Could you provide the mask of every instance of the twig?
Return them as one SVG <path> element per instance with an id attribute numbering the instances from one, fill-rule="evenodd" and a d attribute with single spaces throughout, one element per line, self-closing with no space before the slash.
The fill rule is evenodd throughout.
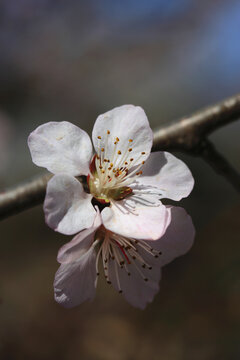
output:
<path id="1" fill-rule="evenodd" d="M 163 150 L 180 150 L 191 151 L 196 149 L 205 138 L 215 130 L 240 118 L 240 93 L 217 104 L 197 112 L 192 115 L 183 118 L 178 121 L 171 124 L 167 124 L 154 132 L 154 141 L 152 151 Z"/>
<path id="2" fill-rule="evenodd" d="M 41 176 L 16 187 L 0 194 L 0 220 L 12 215 L 16 214 L 22 211 L 40 204 L 43 202 L 45 196 L 47 183 L 52 176 L 51 174 L 46 174 Z"/>
<path id="3" fill-rule="evenodd" d="M 206 162 L 218 173 L 223 176 L 228 180 L 236 190 L 240 192 L 240 175 L 229 163 L 216 149 L 212 143 L 208 140 L 206 140 L 202 142 L 202 146 L 201 155 Z"/>
<path id="4" fill-rule="evenodd" d="M 154 132 L 154 139 L 152 151 L 163 150 L 176 150 L 187 151 L 192 154 L 201 156 L 220 173 L 226 177 L 232 184 L 235 188 L 239 190 L 239 176 L 237 173 L 206 139 L 208 135 L 220 127 L 232 122 L 240 118 L 240 93 L 216 105 L 211 106 L 196 113 L 171 124 L 167 124 Z M 42 203 L 45 195 L 46 185 L 52 175 L 44 175 L 39 178 L 26 183 L 4 193 L 0 194 L 0 219 L 2 219 Z"/>

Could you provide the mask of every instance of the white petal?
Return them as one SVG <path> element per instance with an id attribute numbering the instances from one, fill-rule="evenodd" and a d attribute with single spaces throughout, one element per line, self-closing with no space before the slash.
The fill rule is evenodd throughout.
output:
<path id="1" fill-rule="evenodd" d="M 113 153 L 117 145 L 117 150 L 120 150 L 122 155 L 127 152 L 127 156 L 124 161 L 128 161 L 130 158 L 134 158 L 134 163 L 135 165 L 139 164 L 148 157 L 151 150 L 153 138 L 153 134 L 146 115 L 143 109 L 139 106 L 127 105 L 122 105 L 124 106 L 117 107 L 110 111 L 99 116 L 98 116 L 93 129 L 92 136 L 93 144 L 97 153 L 99 148 L 108 149 L 104 156 L 105 158 L 112 159 Z M 114 166 L 116 167 L 121 158 L 121 155 L 114 162 Z M 116 138 L 120 138 L 118 144 L 114 145 Z M 131 153 L 127 151 L 130 148 L 132 149 Z M 147 153 L 142 156 L 141 152 Z M 109 136 L 107 133 L 108 129 L 110 132 Z M 101 136 L 101 141 L 97 138 Z M 132 143 L 128 141 L 132 139 Z"/>
<path id="2" fill-rule="evenodd" d="M 154 187 L 160 193 L 159 198 L 168 198 L 177 201 L 183 198 L 188 196 L 192 190 L 194 185 L 194 180 L 190 171 L 186 165 L 180 160 L 171 154 L 167 152 L 155 152 L 151 153 L 148 159 L 141 169 L 143 171 L 143 175 L 136 181 L 143 189 L 147 190 L 148 189 L 154 191 Z"/>
<path id="3" fill-rule="evenodd" d="M 137 205 L 133 212 L 127 209 L 127 200 L 114 202 L 110 207 L 104 208 L 101 214 L 103 223 L 106 228 L 111 231 L 124 236 L 128 237 L 132 237 L 136 239 L 144 239 L 153 240 L 157 239 L 162 236 L 165 232 L 171 220 L 170 211 L 163 205 L 159 203 L 159 206 L 153 207 Z"/>
<path id="4" fill-rule="evenodd" d="M 96 254 L 95 250 L 92 246 L 87 252 L 83 253 L 81 257 L 76 261 L 66 264 L 61 265 L 56 273 L 55 278 L 54 285 L 55 299 L 57 302 L 65 307 L 70 308 L 78 305 L 87 300 L 92 300 L 95 295 L 96 269 L 95 265 L 96 259 Z"/>
<path id="5" fill-rule="evenodd" d="M 168 207 L 171 212 L 171 222 L 164 235 L 159 240 L 146 242 L 153 248 L 163 253 L 159 256 L 160 266 L 163 266 L 175 259 L 175 258 L 185 254 L 185 253 L 189 251 L 193 244 L 194 240 L 195 233 L 195 229 L 190 216 L 186 212 L 183 208 L 179 207 Z"/>
<path id="6" fill-rule="evenodd" d="M 44 205 L 45 219 L 47 224 L 54 230 L 67 235 L 74 234 L 86 228 L 91 227 L 97 214 L 91 202 L 92 196 L 84 192 L 82 185 L 77 179 L 71 176 L 63 174 L 59 174 L 50 179 L 48 183 Z"/>
<path id="7" fill-rule="evenodd" d="M 161 276 L 161 268 L 158 266 L 156 266 L 150 270 L 145 268 L 144 270 L 139 263 L 138 264 L 136 259 L 135 262 L 128 265 L 128 269 L 131 275 L 129 276 L 127 272 L 124 267 L 120 268 L 114 264 L 117 262 L 110 259 L 109 264 L 109 278 L 113 285 L 118 292 L 121 288 L 122 294 L 129 303 L 137 308 L 144 309 L 148 303 L 152 302 L 155 295 L 159 290 L 159 283 Z M 144 278 L 148 280 L 149 281 L 145 281 Z M 141 271 L 142 275 L 138 272 Z M 120 289 L 118 288 L 120 283 Z M 135 267 L 137 266 L 139 270 Z M 117 279 L 118 276 L 119 282 Z"/>
<path id="8" fill-rule="evenodd" d="M 94 221 L 93 225 L 89 228 L 85 230 L 82 231 L 78 234 L 69 242 L 60 248 L 59 252 L 58 253 L 58 262 L 66 264 L 74 261 L 80 258 L 90 247 L 93 243 L 94 241 L 94 237 L 96 230 L 100 227 L 101 223 L 101 218 L 100 213 L 98 207 L 96 207 L 97 214 Z"/>
<path id="9" fill-rule="evenodd" d="M 62 173 L 64 172 L 74 176 L 81 175 L 88 175 L 89 171 L 89 165 L 92 154 L 92 146 L 91 141 L 87 133 L 78 127 L 68 122 L 50 122 L 40 126 L 34 131 L 30 135 L 28 139 L 28 143 L 33 161 L 36 165 L 47 168 L 51 172 L 55 174 Z"/>

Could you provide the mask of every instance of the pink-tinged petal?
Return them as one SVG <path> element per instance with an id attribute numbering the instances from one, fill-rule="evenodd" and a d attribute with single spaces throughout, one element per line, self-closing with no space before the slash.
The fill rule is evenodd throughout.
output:
<path id="1" fill-rule="evenodd" d="M 89 171 L 89 165 L 92 155 L 92 146 L 91 141 L 87 133 L 78 127 L 68 122 L 50 122 L 40 126 L 34 131 L 30 135 L 28 139 L 28 145 L 32 156 L 32 160 L 36 165 L 47 168 L 51 172 L 55 174 L 66 173 L 73 176 L 82 175 L 88 175 Z"/>
<path id="2" fill-rule="evenodd" d="M 110 111 L 97 117 L 92 134 L 92 138 L 95 149 L 97 153 L 99 149 L 104 148 L 105 152 L 104 157 L 112 161 L 115 150 L 120 151 L 125 160 L 123 161 L 129 161 L 129 159 L 133 157 L 135 165 L 139 164 L 148 157 L 151 150 L 153 138 L 153 134 L 146 115 L 143 109 L 139 106 L 127 105 L 122 105 L 124 106 L 117 107 Z M 121 155 L 114 160 L 114 167 L 117 167 L 118 164 L 122 159 Z M 118 138 L 117 144 L 114 144 Z M 127 149 L 133 149 L 129 151 L 129 153 Z"/>
<path id="3" fill-rule="evenodd" d="M 103 223 L 106 229 L 126 237 L 131 237 L 137 239 L 144 239 L 153 240 L 157 239 L 162 236 L 165 232 L 171 220 L 171 215 L 169 210 L 163 205 L 159 203 L 159 206 L 152 207 L 137 205 L 134 210 L 135 211 L 129 210 L 128 203 L 126 200 L 114 202 L 110 207 L 104 208 L 101 214 Z"/>
<path id="4" fill-rule="evenodd" d="M 159 240 L 146 242 L 153 248 L 161 252 L 161 254 L 158 259 L 160 266 L 164 266 L 176 258 L 188 252 L 193 245 L 195 233 L 195 229 L 190 216 L 186 212 L 183 208 L 179 207 L 168 207 L 171 212 L 171 222 L 164 235 Z"/>
<path id="5" fill-rule="evenodd" d="M 109 278 L 113 285 L 116 290 L 122 292 L 122 294 L 129 303 L 133 306 L 142 309 L 144 309 L 148 303 L 152 302 L 153 298 L 159 290 L 159 283 L 161 276 L 161 268 L 158 266 L 156 266 L 150 270 L 147 268 L 142 268 L 141 264 L 137 260 L 133 260 L 130 265 L 127 265 L 128 273 L 125 268 L 119 268 L 116 264 L 115 260 L 110 259 L 109 264 Z"/>
<path id="6" fill-rule="evenodd" d="M 72 235 L 86 228 L 91 227 L 97 214 L 91 202 L 92 196 L 89 194 L 85 193 L 81 183 L 75 178 L 71 176 L 63 174 L 59 174 L 50 179 L 48 183 L 44 205 L 45 219 L 47 224 L 54 230 L 67 235 Z"/>
<path id="7" fill-rule="evenodd" d="M 64 307 L 69 308 L 76 306 L 87 300 L 92 300 L 95 295 L 96 271 L 95 263 L 96 261 L 96 253 L 94 247 L 90 247 L 85 253 L 82 253 L 81 257 L 77 260 L 73 262 L 66 264 L 61 265 L 56 273 L 55 278 L 54 284 L 55 300 Z"/>
<path id="8" fill-rule="evenodd" d="M 80 258 L 90 247 L 93 244 L 94 240 L 94 236 L 96 231 L 100 226 L 102 221 L 98 207 L 96 207 L 96 216 L 93 225 L 89 228 L 85 230 L 82 231 L 78 234 L 69 242 L 61 247 L 58 253 L 58 257 L 57 259 L 59 263 L 66 264 L 74 261 Z"/>
<path id="9" fill-rule="evenodd" d="M 151 153 L 148 159 L 141 169 L 143 171 L 143 175 L 138 178 L 137 182 L 143 189 L 147 190 L 148 187 L 153 193 L 156 188 L 160 198 L 168 198 L 177 201 L 181 200 L 183 198 L 188 196 L 192 190 L 194 185 L 194 180 L 190 171 L 186 165 L 180 160 L 171 154 L 167 152 L 155 152 Z"/>

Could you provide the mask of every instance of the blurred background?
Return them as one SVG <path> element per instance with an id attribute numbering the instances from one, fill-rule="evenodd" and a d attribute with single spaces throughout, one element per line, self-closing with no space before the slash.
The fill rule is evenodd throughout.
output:
<path id="1" fill-rule="evenodd" d="M 143 106 L 153 128 L 223 99 L 240 91 L 240 0 L 124 0 L 120 1 L 74 0 L 0 0 L 0 190 L 45 172 L 32 164 L 26 140 L 29 133 L 42 123 L 65 120 L 75 123 L 90 133 L 96 117 L 113 107 L 128 103 Z M 121 360 L 146 359 L 181 360 L 240 359 L 240 353 L 240 263 L 239 224 L 240 202 L 239 194 L 201 159 L 178 153 L 191 169 L 197 183 L 190 198 L 180 203 L 192 216 L 197 232 L 195 243 L 190 252 L 164 268 L 160 292 L 145 311 L 134 309 L 116 292 L 100 280 L 95 301 L 67 311 L 54 302 L 52 283 L 57 266 L 56 255 L 59 247 L 72 238 L 55 233 L 45 225 L 41 206 L 5 220 L 1 222 L 0 263 L 0 359 L 73 360 Z M 219 151 L 240 171 L 239 155 L 240 145 L 239 141 L 240 121 L 214 132 L 211 139 Z"/>

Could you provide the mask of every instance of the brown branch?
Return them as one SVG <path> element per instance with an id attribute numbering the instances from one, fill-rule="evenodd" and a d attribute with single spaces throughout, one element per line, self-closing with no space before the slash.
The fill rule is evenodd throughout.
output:
<path id="1" fill-rule="evenodd" d="M 223 176 L 227 180 L 228 180 L 236 190 L 240 192 L 240 175 L 229 163 L 216 149 L 214 145 L 208 140 L 206 140 L 202 142 L 201 151 L 201 155 L 204 160 L 218 173 Z"/>
<path id="2" fill-rule="evenodd" d="M 16 214 L 22 211 L 40 204 L 43 202 L 45 196 L 46 188 L 47 183 L 52 176 L 51 174 L 46 174 L 41 176 L 16 187 L 0 194 L 0 220 L 12 215 Z"/>
<path id="3" fill-rule="evenodd" d="M 199 111 L 188 117 L 185 117 L 171 124 L 167 124 L 154 132 L 154 139 L 152 151 L 163 150 L 176 150 L 195 151 L 203 139 L 204 139 L 215 130 L 240 118 L 240 94 L 239 94 L 223 101 L 207 108 Z"/>
<path id="4" fill-rule="evenodd" d="M 222 174 L 239 190 L 239 176 L 235 171 L 220 154 L 218 154 L 212 145 L 206 141 L 206 137 L 218 128 L 234 121 L 240 118 L 240 93 L 216 105 L 211 106 L 196 113 L 171 124 L 167 124 L 154 132 L 154 139 L 152 151 L 163 150 L 176 150 L 187 151 L 193 154 L 203 156 L 204 159 Z M 44 199 L 46 188 L 46 184 L 52 175 L 48 174 L 0 194 L 0 219 L 2 219 L 42 203 Z"/>

